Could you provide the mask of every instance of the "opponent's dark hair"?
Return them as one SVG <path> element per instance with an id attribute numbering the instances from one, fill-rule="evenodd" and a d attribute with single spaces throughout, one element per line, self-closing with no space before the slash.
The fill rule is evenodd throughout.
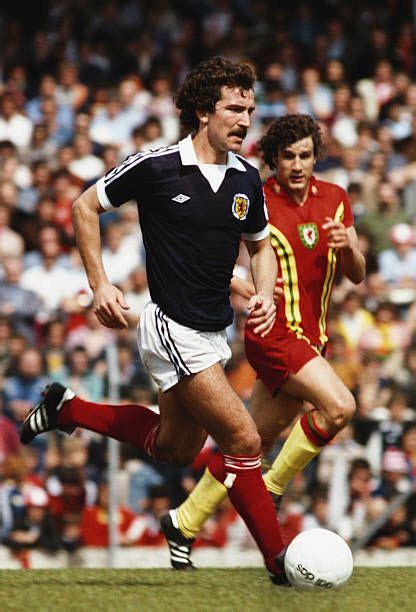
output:
<path id="1" fill-rule="evenodd" d="M 196 110 L 210 113 L 214 112 L 216 103 L 221 97 L 221 87 L 225 86 L 232 87 L 238 87 L 245 91 L 253 89 L 256 76 L 253 70 L 248 64 L 236 63 L 220 57 L 213 57 L 200 63 L 188 73 L 175 99 L 176 106 L 180 111 L 179 117 L 181 126 L 181 130 L 184 135 L 197 130 L 199 126 L 199 120 L 196 114 Z"/>
<path id="2" fill-rule="evenodd" d="M 266 133 L 260 140 L 259 147 L 263 154 L 264 160 L 271 169 L 275 169 L 275 162 L 278 152 L 298 141 L 311 136 L 313 141 L 314 157 L 318 158 L 322 149 L 322 136 L 320 128 L 316 121 L 310 115 L 302 114 L 291 114 L 280 117 L 271 124 Z"/>

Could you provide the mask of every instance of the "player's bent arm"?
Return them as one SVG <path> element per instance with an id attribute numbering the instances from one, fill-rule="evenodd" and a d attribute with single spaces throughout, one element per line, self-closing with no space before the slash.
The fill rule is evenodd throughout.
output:
<path id="1" fill-rule="evenodd" d="M 276 317 L 276 306 L 273 300 L 277 274 L 277 264 L 273 249 L 272 249 L 269 237 L 256 241 L 246 241 L 247 248 L 250 255 L 251 271 L 255 287 L 256 294 L 250 298 L 248 305 L 249 315 L 247 322 L 248 326 L 252 327 L 254 333 L 262 337 L 266 336 L 272 328 Z"/>
<path id="2" fill-rule="evenodd" d="M 256 294 L 262 294 L 273 302 L 273 298 L 277 275 L 277 263 L 275 254 L 268 236 L 260 241 L 245 241 L 250 257 L 250 266 L 255 288 Z"/>
<path id="3" fill-rule="evenodd" d="M 77 198 L 73 204 L 72 214 L 75 237 L 78 248 L 83 262 L 90 287 L 94 292 L 101 283 L 109 283 L 103 264 L 101 253 L 101 243 L 99 223 L 99 215 L 106 210 L 102 208 L 98 198 L 96 185 L 92 185 Z"/>
<path id="4" fill-rule="evenodd" d="M 359 284 L 364 280 L 366 271 L 366 265 L 365 258 L 359 249 L 356 231 L 354 227 L 347 227 L 347 233 L 349 245 L 341 249 L 340 248 L 341 258 L 341 272 L 350 280 L 355 284 Z"/>
<path id="5" fill-rule="evenodd" d="M 92 185 L 73 203 L 73 222 L 76 241 L 84 266 L 89 283 L 94 295 L 94 311 L 99 321 L 105 326 L 111 328 L 127 328 L 128 324 L 121 311 L 129 308 L 121 291 L 110 283 L 105 271 L 101 254 L 101 244 L 99 224 L 99 214 L 106 211 L 100 204 L 97 194 L 96 186 Z"/>

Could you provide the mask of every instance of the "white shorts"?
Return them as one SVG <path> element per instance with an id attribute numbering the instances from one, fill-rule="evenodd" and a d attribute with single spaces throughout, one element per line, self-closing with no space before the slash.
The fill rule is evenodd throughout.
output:
<path id="1" fill-rule="evenodd" d="M 182 325 L 169 318 L 155 303 L 149 302 L 141 313 L 138 331 L 138 344 L 140 354 L 143 364 L 163 393 L 178 383 L 181 378 L 204 370 L 219 362 L 224 367 L 231 356 L 231 351 L 228 345 L 225 330 L 217 332 L 209 332 L 199 331 Z"/>

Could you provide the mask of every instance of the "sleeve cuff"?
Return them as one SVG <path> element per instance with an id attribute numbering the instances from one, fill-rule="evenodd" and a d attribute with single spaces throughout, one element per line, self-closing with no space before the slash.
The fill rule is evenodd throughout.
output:
<path id="1" fill-rule="evenodd" d="M 269 232 L 268 225 L 266 225 L 262 231 L 255 233 L 242 233 L 242 238 L 245 240 L 249 241 L 253 241 L 253 242 L 262 240 L 267 237 L 269 236 Z"/>
<path id="2" fill-rule="evenodd" d="M 105 189 L 104 176 L 97 181 L 96 186 L 97 192 L 97 196 L 101 206 L 107 211 L 111 210 L 115 208 L 111 203 L 106 194 Z"/>

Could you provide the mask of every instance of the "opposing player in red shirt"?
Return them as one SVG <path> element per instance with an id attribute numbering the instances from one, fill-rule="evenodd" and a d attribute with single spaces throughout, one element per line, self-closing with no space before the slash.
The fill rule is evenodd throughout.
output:
<path id="1" fill-rule="evenodd" d="M 313 167 L 322 145 L 319 125 L 308 115 L 287 115 L 275 121 L 260 142 L 265 161 L 276 172 L 264 185 L 269 218 L 270 237 L 277 258 L 281 282 L 274 328 L 264 339 L 256 336 L 246 327 L 246 355 L 258 375 L 251 401 L 251 412 L 263 441 L 263 452 L 268 453 L 281 430 L 288 426 L 301 409 L 304 401 L 314 404 L 314 410 L 304 413 L 294 426 L 281 451 L 264 479 L 277 507 L 286 486 L 293 476 L 305 467 L 351 418 L 355 410 L 354 398 L 323 356 L 327 340 L 327 313 L 334 279 L 337 268 L 354 283 L 361 283 L 365 274 L 365 260 L 359 249 L 350 205 L 346 192 L 338 186 L 313 178 Z M 204 522 L 226 495 L 225 488 L 214 478 L 220 458 L 214 455 L 198 484 L 185 502 L 162 519 L 162 526 L 170 546 L 172 566 L 177 570 L 192 567 L 190 556 L 193 540 Z M 240 291 L 238 279 L 233 279 L 233 289 Z M 182 555 L 176 554 L 180 544 Z"/>

